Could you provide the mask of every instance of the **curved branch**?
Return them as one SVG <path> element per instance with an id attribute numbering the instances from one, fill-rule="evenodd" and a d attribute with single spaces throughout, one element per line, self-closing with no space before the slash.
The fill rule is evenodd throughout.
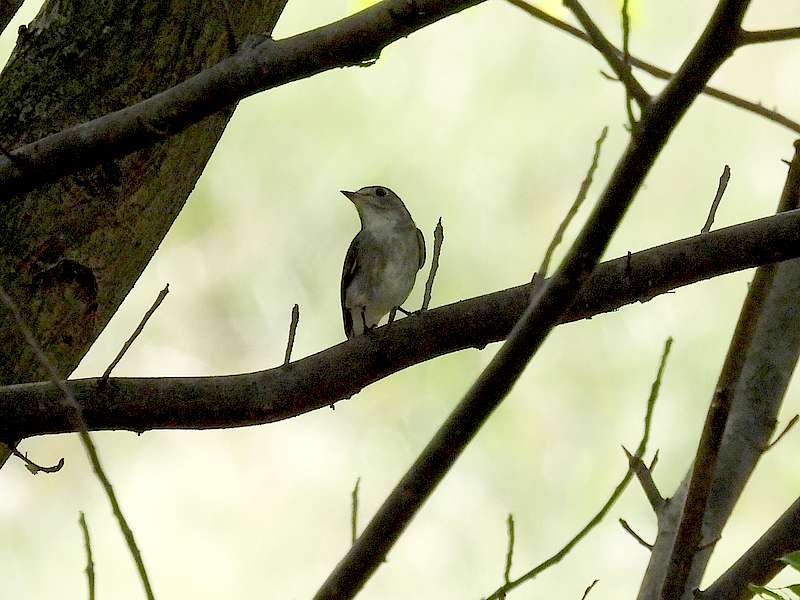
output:
<path id="1" fill-rule="evenodd" d="M 214 377 L 172 378 L 111 378 L 102 390 L 99 377 L 69 382 L 90 430 L 210 429 L 255 425 L 287 419 L 351 397 L 366 386 L 407 367 L 460 349 L 477 348 L 504 339 L 528 303 L 532 286 L 524 285 L 439 307 L 375 330 L 374 336 L 360 336 L 282 367 L 246 374 Z M 800 256 L 800 211 L 795 210 L 680 240 L 600 264 L 560 323 L 588 318 L 636 302 L 644 302 L 682 286 L 743 269 Z M 48 382 L 40 382 L 0 387 L 0 421 L 5 427 L 0 440 L 74 431 L 58 390 Z"/>
<path id="2" fill-rule="evenodd" d="M 325 26 L 278 41 L 262 35 L 247 40 L 238 52 L 179 84 L 136 104 L 59 132 L 12 150 L 11 157 L 0 158 L 0 184 L 6 203 L 13 194 L 23 192 L 68 173 L 151 145 L 169 135 L 173 135 L 253 94 L 335 68 L 362 64 L 376 59 L 384 47 L 434 22 L 479 3 L 484 0 L 385 0 L 360 12 Z"/>

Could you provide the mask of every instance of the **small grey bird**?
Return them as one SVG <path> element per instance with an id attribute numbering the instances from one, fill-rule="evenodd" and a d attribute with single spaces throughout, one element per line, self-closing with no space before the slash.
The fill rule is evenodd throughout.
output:
<path id="1" fill-rule="evenodd" d="M 367 186 L 355 192 L 341 191 L 356 206 L 361 222 L 361 229 L 351 243 L 345 258 L 341 283 L 341 302 L 345 334 L 348 339 L 376 326 L 387 313 L 394 313 L 409 296 L 415 282 L 416 274 L 424 265 L 426 258 L 425 241 L 422 233 L 416 226 L 410 214 L 401 200 L 394 192 L 383 186 Z"/>

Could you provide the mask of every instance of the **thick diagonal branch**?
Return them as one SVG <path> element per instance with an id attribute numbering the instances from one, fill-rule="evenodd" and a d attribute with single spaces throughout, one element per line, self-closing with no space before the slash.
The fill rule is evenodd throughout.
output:
<path id="1" fill-rule="evenodd" d="M 589 218 L 555 275 L 538 288 L 525 311 L 497 353 L 378 510 L 357 541 L 334 569 L 315 595 L 315 600 L 346 600 L 353 597 L 383 561 L 389 550 L 486 420 L 505 397 L 531 359 L 589 279 L 607 245 L 672 131 L 710 77 L 732 52 L 735 47 L 748 0 L 721 0 L 703 33 L 675 77 L 644 114 L 626 149 Z"/>

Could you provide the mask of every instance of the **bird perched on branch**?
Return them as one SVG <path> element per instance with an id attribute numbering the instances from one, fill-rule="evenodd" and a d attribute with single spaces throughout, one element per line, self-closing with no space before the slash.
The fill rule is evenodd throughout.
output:
<path id="1" fill-rule="evenodd" d="M 425 263 L 426 255 L 424 238 L 402 201 L 394 192 L 383 186 L 367 186 L 355 192 L 341 191 L 356 207 L 361 223 L 361 229 L 351 243 L 345 258 L 341 284 L 341 302 L 345 334 L 349 338 L 373 329 L 387 313 L 393 315 L 398 309 L 407 314 L 401 307 L 411 292 L 417 273 Z"/>

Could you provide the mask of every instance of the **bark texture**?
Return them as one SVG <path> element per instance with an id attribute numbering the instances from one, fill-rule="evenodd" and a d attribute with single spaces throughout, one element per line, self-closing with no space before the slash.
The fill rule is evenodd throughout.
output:
<path id="1" fill-rule="evenodd" d="M 63 377 L 70 373 L 103 329 L 142 272 L 185 203 L 233 112 L 233 105 L 165 141 L 118 160 L 111 160 L 23 195 L 2 199 L 4 211 L 0 231 L 0 282 L 19 305 L 30 327 Z M 149 97 L 216 63 L 230 52 L 232 37 L 241 40 L 249 33 L 271 31 L 286 0 L 212 0 L 202 3 L 168 0 L 86 2 L 54 0 L 47 3 L 33 22 L 20 34 L 14 52 L 0 78 L 0 144 L 12 148 Z M 0 385 L 42 379 L 44 375 L 10 319 L 0 318 Z"/>

